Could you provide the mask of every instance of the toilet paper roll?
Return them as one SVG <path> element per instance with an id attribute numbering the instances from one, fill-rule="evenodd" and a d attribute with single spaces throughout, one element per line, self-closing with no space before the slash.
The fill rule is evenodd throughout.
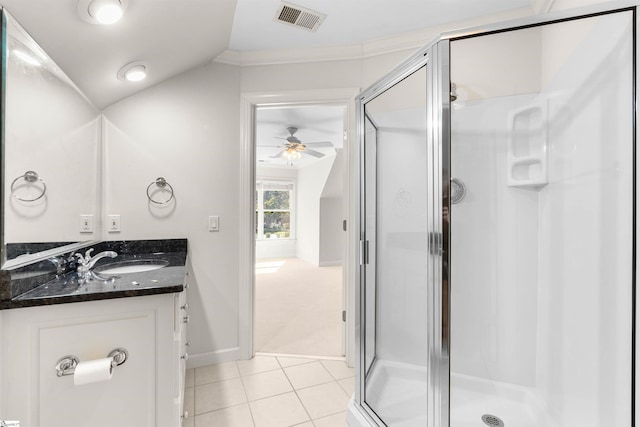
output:
<path id="1" fill-rule="evenodd" d="M 112 358 L 105 358 L 93 360 L 78 363 L 75 369 L 74 376 L 74 385 L 81 385 L 110 380 L 113 374 Z"/>

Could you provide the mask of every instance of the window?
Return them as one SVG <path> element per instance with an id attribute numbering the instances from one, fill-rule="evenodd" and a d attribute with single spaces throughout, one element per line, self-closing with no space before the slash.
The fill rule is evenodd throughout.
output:
<path id="1" fill-rule="evenodd" d="M 276 181 L 258 180 L 256 183 L 256 239 L 288 239 L 293 238 L 292 222 L 293 216 L 293 195 L 294 183 L 291 181 Z"/>

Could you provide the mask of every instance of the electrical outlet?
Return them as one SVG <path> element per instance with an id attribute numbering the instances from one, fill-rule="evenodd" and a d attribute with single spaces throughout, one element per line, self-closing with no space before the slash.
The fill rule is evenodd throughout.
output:
<path id="1" fill-rule="evenodd" d="M 120 225 L 120 215 L 109 215 L 108 218 L 108 232 L 111 233 L 121 232 Z"/>
<path id="2" fill-rule="evenodd" d="M 93 215 L 87 215 L 80 215 L 79 231 L 82 233 L 93 233 L 93 226 L 94 222 L 93 219 Z"/>
<path id="3" fill-rule="evenodd" d="M 209 231 L 219 231 L 219 216 L 209 216 Z"/>

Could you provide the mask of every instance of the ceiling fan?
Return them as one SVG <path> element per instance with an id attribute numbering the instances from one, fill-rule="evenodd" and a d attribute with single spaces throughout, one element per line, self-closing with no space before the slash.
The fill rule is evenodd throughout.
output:
<path id="1" fill-rule="evenodd" d="M 328 141 L 304 143 L 304 144 L 294 135 L 299 128 L 292 126 L 286 128 L 290 135 L 286 138 L 278 137 L 275 138 L 286 140 L 280 151 L 271 157 L 276 158 L 281 157 L 286 159 L 290 162 L 300 158 L 302 153 L 310 155 L 314 157 L 320 158 L 325 156 L 325 154 L 307 147 L 314 147 L 318 148 L 327 147 L 333 147 L 332 143 Z"/>

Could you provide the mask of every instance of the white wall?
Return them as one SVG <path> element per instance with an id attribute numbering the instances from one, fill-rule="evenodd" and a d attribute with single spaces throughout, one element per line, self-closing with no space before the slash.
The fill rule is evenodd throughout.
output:
<path id="1" fill-rule="evenodd" d="M 239 158 L 239 110 L 240 88 L 239 70 L 235 67 L 221 64 L 210 64 L 190 71 L 111 106 L 105 112 L 106 157 L 105 178 L 106 214 L 121 214 L 121 233 L 107 235 L 111 239 L 188 238 L 191 281 L 189 300 L 191 319 L 189 326 L 191 352 L 196 356 L 190 363 L 203 363 L 237 357 L 238 337 L 238 212 L 239 200 L 237 174 Z M 163 209 L 149 203 L 145 194 L 147 186 L 159 176 L 165 177 L 175 190 L 175 202 Z M 220 215 L 220 232 L 208 232 L 208 215 Z"/>
<path id="2" fill-rule="evenodd" d="M 316 266 L 320 265 L 320 198 L 326 182 L 336 157 L 332 155 L 328 155 L 311 165 L 299 170 L 298 174 L 297 191 L 297 257 L 311 263 Z"/>
<path id="3" fill-rule="evenodd" d="M 338 150 L 330 172 L 322 192 L 320 202 L 320 223 L 319 266 L 337 265 L 342 264 L 344 257 L 344 247 L 346 236 L 341 223 L 345 219 L 344 200 L 344 150 Z"/>
<path id="4" fill-rule="evenodd" d="M 344 244 L 346 235 L 342 228 L 343 214 L 343 198 L 323 198 L 320 199 L 319 214 L 320 225 L 318 264 L 320 266 L 341 265 L 343 261 Z"/>

